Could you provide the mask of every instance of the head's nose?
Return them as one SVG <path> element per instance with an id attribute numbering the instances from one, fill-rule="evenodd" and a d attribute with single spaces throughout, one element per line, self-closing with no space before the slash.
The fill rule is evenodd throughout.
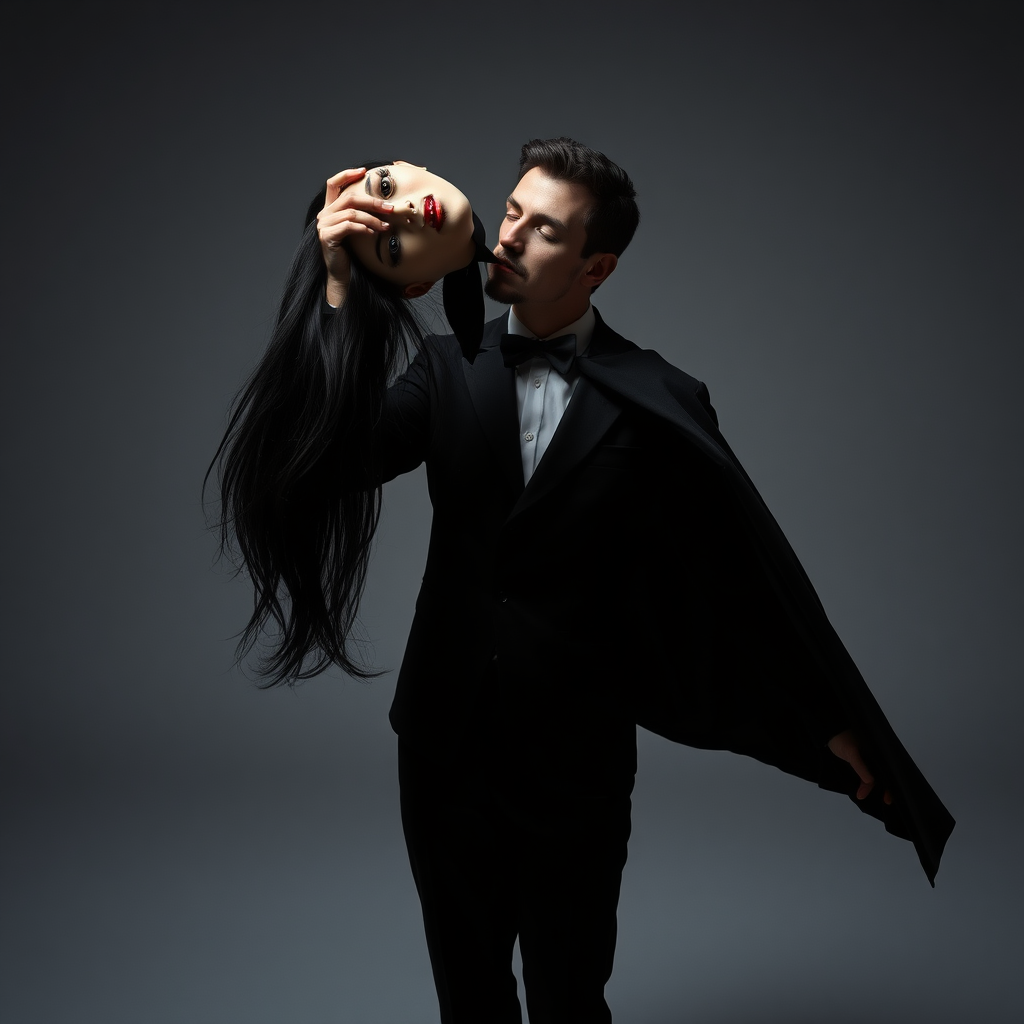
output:
<path id="1" fill-rule="evenodd" d="M 394 210 L 386 215 L 390 219 L 395 220 L 404 225 L 416 224 L 421 218 L 421 209 L 412 198 L 397 198 L 391 201 L 394 203 Z"/>

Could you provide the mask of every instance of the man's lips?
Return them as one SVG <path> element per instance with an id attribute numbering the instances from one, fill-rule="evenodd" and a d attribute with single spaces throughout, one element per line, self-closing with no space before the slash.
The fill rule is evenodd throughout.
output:
<path id="1" fill-rule="evenodd" d="M 494 252 L 493 254 L 499 262 L 498 266 L 503 269 L 518 276 L 524 276 L 523 271 L 510 259 L 504 253 Z"/>
<path id="2" fill-rule="evenodd" d="M 436 201 L 433 195 L 429 195 L 424 198 L 424 220 L 427 225 L 440 232 L 444 219 L 444 212 L 440 203 Z"/>

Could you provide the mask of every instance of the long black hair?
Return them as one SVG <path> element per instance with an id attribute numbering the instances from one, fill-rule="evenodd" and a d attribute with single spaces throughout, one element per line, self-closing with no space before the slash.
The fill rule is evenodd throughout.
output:
<path id="1" fill-rule="evenodd" d="M 325 304 L 326 272 L 315 221 L 326 194 L 326 188 L 309 204 L 302 239 L 289 270 L 275 326 L 264 355 L 236 397 L 225 434 L 204 479 L 204 490 L 215 469 L 218 477 L 220 551 L 250 577 L 254 590 L 253 613 L 240 635 L 235 657 L 240 663 L 262 639 L 268 641 L 271 650 L 260 658 L 261 685 L 268 686 L 309 678 L 334 663 L 351 676 L 366 678 L 377 674 L 356 655 L 351 638 L 382 503 L 379 431 L 385 391 L 410 343 L 419 343 L 421 333 L 411 308 L 394 286 L 366 272 L 353 256 L 345 303 L 335 311 Z"/>

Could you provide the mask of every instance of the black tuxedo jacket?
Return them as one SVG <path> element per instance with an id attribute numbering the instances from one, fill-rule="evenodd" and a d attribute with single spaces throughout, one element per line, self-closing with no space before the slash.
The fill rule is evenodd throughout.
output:
<path id="1" fill-rule="evenodd" d="M 882 819 L 890 832 L 912 840 L 931 882 L 953 821 L 892 730 L 827 618 L 793 551 L 723 438 L 705 385 L 616 334 L 599 318 L 573 399 L 528 486 L 523 486 L 514 372 L 504 366 L 498 346 L 507 318 L 486 324 L 482 350 L 470 365 L 453 337 L 428 339 L 408 371 L 388 392 L 382 424 L 384 479 L 426 463 L 433 518 L 426 568 L 390 717 L 396 733 L 411 740 L 449 744 L 480 726 L 481 695 L 498 677 L 504 689 L 502 712 L 523 732 L 524 745 L 549 758 L 552 772 L 576 772 L 580 785 L 599 785 L 629 762 L 634 722 L 681 743 L 747 754 L 832 790 L 854 794 L 856 774 L 827 750 L 827 739 L 847 726 L 857 729 L 867 761 L 895 801 L 884 805 L 881 784 L 858 807 Z"/>

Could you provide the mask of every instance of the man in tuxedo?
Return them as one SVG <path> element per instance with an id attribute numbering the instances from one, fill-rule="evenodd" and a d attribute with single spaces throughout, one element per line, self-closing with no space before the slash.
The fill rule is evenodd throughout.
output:
<path id="1" fill-rule="evenodd" d="M 519 1024 L 522 1016 L 510 959 L 519 936 L 530 1024 L 610 1022 L 603 991 L 612 969 L 619 884 L 629 836 L 637 722 L 677 741 L 745 753 L 850 796 L 897 834 L 912 839 L 931 879 L 952 821 L 897 740 L 830 626 L 792 551 L 719 432 L 707 387 L 610 330 L 591 304 L 591 295 L 613 272 L 639 221 L 633 186 L 625 172 L 602 155 L 566 138 L 524 145 L 520 179 L 508 199 L 486 291 L 511 310 L 485 327 L 481 351 L 469 362 L 453 337 L 429 339 L 407 373 L 389 390 L 382 427 L 386 479 L 425 463 L 434 511 L 426 568 L 390 718 L 399 738 L 403 822 L 444 1024 Z"/>

